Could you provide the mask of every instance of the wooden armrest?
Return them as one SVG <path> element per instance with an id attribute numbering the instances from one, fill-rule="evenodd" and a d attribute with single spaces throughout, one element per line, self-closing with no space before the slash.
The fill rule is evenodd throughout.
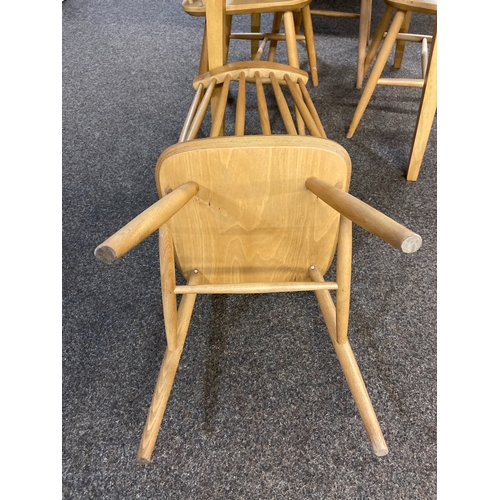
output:
<path id="1" fill-rule="evenodd" d="M 422 240 L 420 236 L 369 205 L 340 189 L 314 177 L 309 177 L 306 182 L 306 187 L 323 201 L 356 224 L 405 253 L 412 253 L 418 250 L 422 244 Z"/>
<path id="2" fill-rule="evenodd" d="M 133 248 L 150 235 L 166 222 L 198 192 L 199 188 L 197 183 L 190 181 L 180 186 L 163 197 L 140 214 L 97 247 L 94 252 L 95 257 L 102 262 L 109 264 L 113 262 Z"/>

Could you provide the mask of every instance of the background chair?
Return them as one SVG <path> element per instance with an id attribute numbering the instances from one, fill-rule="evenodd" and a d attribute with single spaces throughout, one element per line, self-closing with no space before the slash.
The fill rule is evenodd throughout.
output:
<path id="1" fill-rule="evenodd" d="M 306 87 L 309 75 L 295 66 L 282 64 L 270 61 L 263 61 L 259 58 L 227 64 L 227 40 L 219 34 L 224 32 L 228 16 L 226 14 L 227 4 L 222 0 L 212 0 L 205 9 L 205 25 L 204 46 L 206 71 L 194 79 L 193 84 L 196 91 L 181 132 L 179 142 L 193 139 L 197 137 L 203 122 L 209 122 L 210 138 L 229 133 L 238 136 L 245 135 L 245 118 L 247 110 L 247 88 L 249 83 L 254 88 L 261 130 L 257 132 L 266 135 L 273 134 L 264 85 L 271 86 L 274 93 L 273 102 L 277 104 L 286 133 L 292 135 L 304 135 L 309 134 L 318 137 L 326 137 L 321 121 Z M 237 81 L 237 92 L 234 129 L 227 131 L 225 120 L 228 113 L 227 105 L 231 83 Z M 294 117 L 289 108 L 290 102 L 295 110 Z"/>
<path id="2" fill-rule="evenodd" d="M 267 47 L 268 49 L 268 61 L 274 61 L 278 41 L 286 41 L 288 64 L 296 68 L 300 68 L 297 41 L 305 40 L 312 82 L 314 86 L 318 85 L 316 54 L 311 16 L 309 4 L 312 0 L 263 0 L 259 1 L 237 0 L 227 0 L 225 22 L 220 35 L 225 42 L 224 53 L 224 63 L 228 62 L 229 40 L 251 40 L 250 58 L 256 60 L 261 60 Z M 183 8 L 190 16 L 206 17 L 206 2 L 211 0 L 183 0 Z M 244 33 L 232 33 L 232 15 L 250 15 L 250 32 Z M 205 29 L 200 57 L 200 75 L 209 69 L 206 30 L 206 25 Z M 271 32 L 265 33 L 261 31 L 261 16 L 266 13 L 273 13 L 273 20 Z M 305 33 L 299 34 L 299 27 L 302 23 Z M 298 14 L 298 18 L 294 19 L 294 13 Z M 285 29 L 281 33 L 281 23 Z"/>
<path id="3" fill-rule="evenodd" d="M 357 106 L 347 134 L 347 138 L 352 138 L 367 107 L 377 85 L 387 85 L 417 87 L 423 89 L 407 174 L 407 180 L 415 181 L 417 179 L 430 131 L 437 107 L 437 21 L 433 35 L 408 34 L 412 13 L 419 13 L 433 16 L 437 16 L 437 0 L 385 0 L 386 8 L 369 48 L 365 62 L 365 71 L 367 71 L 373 61 L 375 61 L 372 68 Z M 400 69 L 406 41 L 421 43 L 422 78 L 381 78 L 381 74 L 394 47 L 394 66 Z M 428 49 L 429 42 L 431 46 L 431 53 L 429 58 Z"/>
<path id="4" fill-rule="evenodd" d="M 352 221 L 406 253 L 417 251 L 421 244 L 421 237 L 348 193 L 352 165 L 347 153 L 338 143 L 318 137 L 292 137 L 286 136 L 211 137 L 172 145 L 159 156 L 155 174 L 159 200 L 96 248 L 95 255 L 100 261 L 111 264 L 159 228 L 160 274 L 167 345 L 137 456 L 142 464 L 150 461 L 182 352 L 197 294 L 242 294 L 314 291 L 336 352 L 376 456 L 384 456 L 388 451 L 381 429 L 347 337 L 349 314 L 352 255 Z M 325 282 L 323 277 L 332 263 L 336 251 L 336 282 Z M 176 284 L 176 266 L 187 283 Z M 330 291 L 336 291 L 336 303 L 332 299 Z M 177 308 L 177 295 L 183 296 Z"/>

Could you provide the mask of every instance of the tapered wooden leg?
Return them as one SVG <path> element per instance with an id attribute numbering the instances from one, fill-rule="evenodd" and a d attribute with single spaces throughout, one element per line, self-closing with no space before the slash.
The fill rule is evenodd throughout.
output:
<path id="1" fill-rule="evenodd" d="M 309 62 L 311 77 L 313 86 L 318 86 L 318 79 L 317 62 L 315 45 L 312 21 L 310 10 L 310 6 L 308 5 L 302 9 L 302 19 L 304 28 L 304 32 Z"/>
<path id="2" fill-rule="evenodd" d="M 230 39 L 230 37 L 232 29 L 232 15 L 226 15 L 225 20 L 225 43 L 224 60 L 224 64 L 227 64 L 228 58 Z"/>
<path id="3" fill-rule="evenodd" d="M 276 12 L 274 14 L 272 28 L 271 33 L 279 33 L 282 21 L 283 16 L 283 12 Z M 273 63 L 276 53 L 278 40 L 271 40 L 270 42 L 268 56 L 268 60 Z"/>
<path id="4" fill-rule="evenodd" d="M 286 43 L 287 50 L 288 64 L 293 67 L 299 68 L 299 61 L 295 28 L 293 13 L 292 11 L 288 11 L 283 14 L 284 22 L 285 39 Z"/>
<path id="5" fill-rule="evenodd" d="M 152 454 L 169 397 L 182 352 L 196 298 L 196 294 L 187 294 L 182 297 L 178 312 L 178 324 L 177 347 L 174 351 L 167 348 L 161 366 L 145 426 L 143 432 L 137 455 L 137 461 L 142 464 L 149 463 L 151 459 Z M 201 276 L 197 274 L 193 274 L 189 280 L 189 284 L 199 284 Z"/>
<path id="6" fill-rule="evenodd" d="M 204 32 L 202 41 L 202 45 L 200 57 L 199 68 L 199 73 L 200 75 L 205 73 L 209 70 L 208 61 L 208 52 L 207 37 L 206 24 L 205 22 L 204 28 Z"/>
<path id="7" fill-rule="evenodd" d="M 254 13 L 252 14 L 251 15 L 251 31 L 252 33 L 256 33 L 260 32 L 261 22 L 261 14 L 259 13 Z M 260 43 L 259 40 L 252 40 L 251 43 L 251 59 L 255 59 L 254 58 L 259 48 Z"/>
<path id="8" fill-rule="evenodd" d="M 361 0 L 360 11 L 360 20 L 358 42 L 358 56 L 357 67 L 356 88 L 361 88 L 365 73 L 364 66 L 369 37 L 371 14 L 371 0 Z"/>
<path id="9" fill-rule="evenodd" d="M 356 109 L 350 126 L 347 135 L 348 139 L 352 137 L 371 98 L 376 87 L 378 79 L 379 79 L 385 66 L 405 16 L 404 11 L 397 11 L 374 65 L 371 71 Z"/>
<path id="10" fill-rule="evenodd" d="M 437 31 L 435 31 L 432 44 L 430 59 L 422 94 L 413 141 L 407 174 L 407 181 L 416 181 L 419 173 L 429 136 L 436 112 L 437 106 Z"/>
<path id="11" fill-rule="evenodd" d="M 299 68 L 299 61 L 295 28 L 293 12 L 292 11 L 288 11 L 283 14 L 285 36 L 288 58 L 288 64 L 293 67 Z M 298 134 L 301 135 L 305 135 L 305 127 L 304 120 L 296 103 L 295 105 L 295 112 Z"/>
<path id="12" fill-rule="evenodd" d="M 347 340 L 350 305 L 351 283 L 352 255 L 352 221 L 346 217 L 341 215 L 340 218 L 339 237 L 337 253 L 336 276 L 336 280 L 338 284 L 338 289 L 336 293 L 336 307 L 337 317 L 336 321 L 337 329 L 337 340 L 339 344 L 344 344 Z"/>
<path id="13" fill-rule="evenodd" d="M 300 10 L 301 11 L 296 11 L 294 12 L 295 24 L 295 30 L 296 34 L 299 34 L 303 19 L 302 11 Z"/>
<path id="14" fill-rule="evenodd" d="M 396 43 L 395 53 L 394 60 L 394 68 L 401 68 L 406 42 L 403 40 L 397 40 Z M 400 29 L 400 33 L 408 33 L 410 25 L 411 20 L 412 12 L 407 12 L 404 20 Z"/>
<path id="15" fill-rule="evenodd" d="M 376 456 L 381 456 L 387 455 L 388 451 L 382 432 L 357 363 L 347 338 L 342 344 L 337 341 L 336 324 L 336 310 L 329 291 L 325 290 L 320 290 L 315 292 L 323 315 L 335 350 L 339 359 L 343 371 L 366 430 Z M 310 272 L 311 278 L 315 281 L 321 281 L 323 278 L 317 270 L 312 269 Z"/>
<path id="16" fill-rule="evenodd" d="M 177 306 L 176 295 L 174 291 L 176 283 L 173 242 L 168 222 L 159 227 L 160 269 L 162 291 L 163 311 L 165 324 L 167 347 L 168 352 L 177 350 Z"/>
<path id="17" fill-rule="evenodd" d="M 369 46 L 364 63 L 364 75 L 366 75 L 371 64 L 379 48 L 383 41 L 385 32 L 390 22 L 392 17 L 395 10 L 393 7 L 387 6 L 379 23 L 376 30 L 373 38 Z"/>
<path id="18" fill-rule="evenodd" d="M 368 5 L 365 18 L 366 17 L 368 21 L 366 26 L 367 36 L 367 46 L 369 43 L 371 29 L 372 9 L 372 0 L 369 0 L 367 5 Z"/>

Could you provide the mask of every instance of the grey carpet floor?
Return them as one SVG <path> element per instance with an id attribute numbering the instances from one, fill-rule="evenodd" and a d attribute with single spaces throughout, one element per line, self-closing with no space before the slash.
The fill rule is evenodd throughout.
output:
<path id="1" fill-rule="evenodd" d="M 350 192 L 420 234 L 424 243 L 416 254 L 404 255 L 357 226 L 354 235 L 350 340 L 390 450 L 382 459 L 374 456 L 312 293 L 198 297 L 184 351 L 150 465 L 137 466 L 135 458 L 165 345 L 161 300 L 157 239 L 155 234 L 109 267 L 94 259 L 93 248 L 157 199 L 154 177 L 155 162 L 162 151 L 177 141 L 194 92 L 191 83 L 197 72 L 203 20 L 185 15 L 179 0 L 65 0 L 62 5 L 62 121 L 63 254 L 62 392 L 62 494 L 64 499 L 325 499 L 416 500 L 437 498 L 437 293 L 437 117 L 434 122 L 418 181 L 406 182 L 405 175 L 420 96 L 419 89 L 378 87 L 353 139 L 345 136 L 361 91 L 355 89 L 356 21 L 313 18 L 318 59 L 319 87 L 308 86 L 328 136 L 346 148 L 354 165 Z M 409 44 L 402 69 L 387 74 L 410 75 L 419 74 L 419 49 Z M 233 42 L 229 60 L 247 59 L 248 42 Z M 415 15 L 411 31 L 432 33 L 432 20 Z M 373 0 L 373 30 L 382 13 L 383 1 Z M 309 69 L 304 45 L 298 47 L 303 69 Z M 349 5 L 350 1 L 320 0 L 335 7 Z M 235 21 L 234 25 L 248 31 L 248 18 Z"/>

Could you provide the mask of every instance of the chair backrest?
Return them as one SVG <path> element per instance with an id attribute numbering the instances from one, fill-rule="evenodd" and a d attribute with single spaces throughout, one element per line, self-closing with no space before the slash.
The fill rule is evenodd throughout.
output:
<path id="1" fill-rule="evenodd" d="M 194 269 L 199 269 L 211 283 L 278 282 L 308 281 L 308 268 L 313 264 L 324 274 L 331 265 L 338 238 L 339 214 L 306 188 L 305 183 L 309 177 L 317 177 L 345 191 L 349 189 L 351 161 L 343 146 L 327 139 L 304 136 L 259 136 L 229 137 L 199 139 L 174 145 L 165 150 L 158 159 L 156 170 L 156 182 L 160 198 L 190 180 L 199 184 L 199 193 L 169 220 L 173 238 L 177 267 L 186 278 Z"/>

